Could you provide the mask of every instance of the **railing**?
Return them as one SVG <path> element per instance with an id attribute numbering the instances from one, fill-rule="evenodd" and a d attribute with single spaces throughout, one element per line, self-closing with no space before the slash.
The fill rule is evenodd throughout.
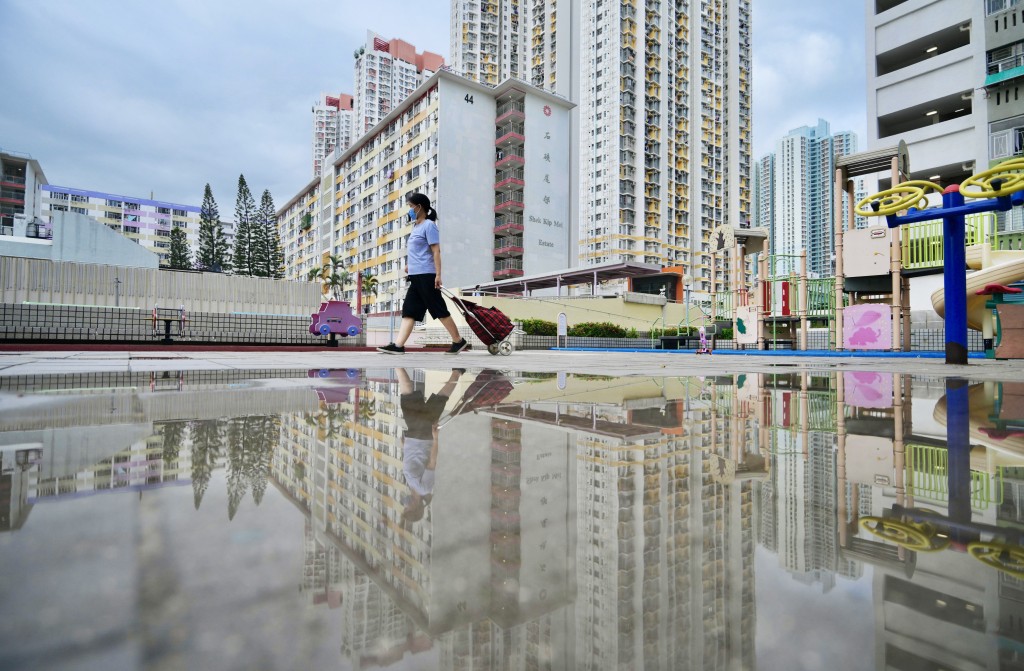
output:
<path id="1" fill-rule="evenodd" d="M 935 268 L 942 268 L 944 259 L 943 228 L 943 220 L 933 220 L 903 226 L 901 258 L 903 268 L 913 270 Z M 996 217 L 992 212 L 967 215 L 965 237 L 967 246 L 983 243 L 987 237 L 995 249 L 998 244 L 997 234 L 995 230 Z"/>
<path id="2" fill-rule="evenodd" d="M 495 181 L 498 183 L 511 179 L 524 180 L 525 171 L 521 169 L 515 169 L 513 170 L 507 170 L 502 172 L 497 175 Z"/>
<path id="3" fill-rule="evenodd" d="M 26 178 L 18 176 L 6 174 L 2 174 L 0 177 L 0 181 L 5 182 L 17 184 L 26 184 Z"/>
<path id="4" fill-rule="evenodd" d="M 496 260 L 494 264 L 494 272 L 497 272 L 509 270 L 522 270 L 523 266 L 522 263 L 522 259 L 514 258 L 509 259 L 504 259 Z"/>
<path id="5" fill-rule="evenodd" d="M 1024 127 L 1018 127 L 1000 131 L 990 134 L 989 139 L 989 156 L 990 160 L 995 160 L 1004 159 L 1024 153 Z"/>
<path id="6" fill-rule="evenodd" d="M 948 449 L 944 447 L 910 444 L 906 446 L 907 462 L 907 492 L 918 499 L 926 499 L 937 502 L 944 502 L 948 500 Z M 1000 504 L 1002 500 L 1002 469 L 1000 467 L 994 476 L 982 471 L 970 470 L 970 495 L 972 508 L 976 510 L 986 510 L 991 503 Z"/>
<path id="7" fill-rule="evenodd" d="M 986 14 L 990 15 L 1004 11 L 1016 6 L 1022 2 L 1022 0 L 986 0 Z"/>
<path id="8" fill-rule="evenodd" d="M 525 106 L 522 102 L 513 100 L 500 105 L 497 110 L 497 116 L 501 116 L 511 111 L 525 112 Z"/>
<path id="9" fill-rule="evenodd" d="M 514 192 L 497 194 L 495 197 L 495 205 L 501 205 L 508 202 L 514 202 L 523 203 L 523 193 L 515 191 Z"/>
<path id="10" fill-rule="evenodd" d="M 494 240 L 494 249 L 497 250 L 516 247 L 522 248 L 523 244 L 523 240 L 522 236 L 513 236 L 509 237 L 499 238 Z"/>
<path id="11" fill-rule="evenodd" d="M 1009 57 L 990 62 L 987 66 L 987 74 L 991 75 L 1024 66 L 1024 55 L 1018 54 Z"/>
<path id="12" fill-rule="evenodd" d="M 507 148 L 509 149 L 503 149 L 496 152 L 496 162 L 500 162 L 512 157 L 516 157 L 520 159 L 524 159 L 525 155 L 523 150 L 519 149 Z"/>
<path id="13" fill-rule="evenodd" d="M 525 126 L 521 124 L 509 124 L 496 129 L 495 136 L 497 140 L 510 133 L 516 133 L 522 136 L 525 132 Z"/>

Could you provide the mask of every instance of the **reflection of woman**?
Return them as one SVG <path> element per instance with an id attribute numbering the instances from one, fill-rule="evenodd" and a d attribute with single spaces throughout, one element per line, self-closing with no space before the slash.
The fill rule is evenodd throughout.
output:
<path id="1" fill-rule="evenodd" d="M 413 383 L 408 373 L 403 369 L 397 369 L 402 414 L 406 425 L 403 441 L 403 475 L 411 493 L 402 501 L 405 505 L 402 515 L 404 519 L 413 522 L 420 520 L 432 496 L 438 451 L 438 422 L 451 395 L 462 373 L 461 369 L 454 369 L 445 385 L 437 392 L 426 399 L 421 385 Z"/>

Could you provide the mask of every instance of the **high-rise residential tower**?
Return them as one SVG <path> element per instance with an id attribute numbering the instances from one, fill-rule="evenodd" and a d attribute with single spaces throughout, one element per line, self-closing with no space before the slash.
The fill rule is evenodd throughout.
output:
<path id="1" fill-rule="evenodd" d="M 762 227 L 770 231 L 774 231 L 774 189 L 775 167 L 775 153 L 769 153 L 759 159 L 756 163 L 753 176 L 754 185 L 752 225 L 756 227 Z M 769 236 L 769 242 L 772 243 L 772 236 Z M 774 253 L 773 247 L 770 253 Z"/>
<path id="2" fill-rule="evenodd" d="M 526 7 L 529 0 L 490 0 L 483 2 L 461 2 L 457 0 L 452 3 L 451 20 L 451 52 L 454 70 L 473 80 L 494 86 L 508 78 L 527 79 L 527 55 L 526 44 L 529 16 Z"/>
<path id="3" fill-rule="evenodd" d="M 346 94 L 331 95 L 322 93 L 313 107 L 312 165 L 314 177 L 320 177 L 325 163 L 336 150 L 345 150 L 353 141 L 353 96 Z"/>
<path id="4" fill-rule="evenodd" d="M 375 126 L 432 75 L 444 66 L 443 56 L 429 52 L 418 53 L 413 45 L 400 39 L 388 40 L 369 30 L 366 44 L 355 52 L 355 76 L 353 141 Z"/>
<path id="5" fill-rule="evenodd" d="M 776 254 L 797 254 L 806 249 L 808 271 L 822 277 L 832 274 L 832 255 L 834 248 L 832 220 L 834 194 L 832 186 L 836 157 L 855 152 L 857 148 L 857 137 L 849 131 L 831 134 L 828 122 L 819 119 L 815 126 L 806 126 L 795 129 L 776 142 L 776 153 L 760 159 L 758 169 L 761 180 L 759 187 L 759 224 L 771 226 L 772 252 Z M 771 201 L 773 210 L 769 221 L 765 220 L 764 204 Z M 770 171 L 773 177 L 770 184 L 765 183 L 764 179 Z M 771 170 L 765 167 L 770 162 Z"/>
<path id="6" fill-rule="evenodd" d="M 635 261 L 681 267 L 696 277 L 695 290 L 710 290 L 711 260 L 708 239 L 713 228 L 725 224 L 748 226 L 750 218 L 750 0 L 710 0 L 699 5 L 649 0 L 555 2 L 551 0 L 533 0 L 518 8 L 526 22 L 531 83 L 570 98 L 579 105 L 574 137 L 578 138 L 578 252 L 580 265 L 617 261 Z M 469 67 L 473 58 L 482 63 L 486 51 L 474 50 L 473 30 L 454 30 L 453 49 L 466 76 L 481 77 Z M 487 1 L 453 0 L 453 15 L 480 14 Z M 497 43 L 511 45 L 519 35 L 503 29 Z"/>

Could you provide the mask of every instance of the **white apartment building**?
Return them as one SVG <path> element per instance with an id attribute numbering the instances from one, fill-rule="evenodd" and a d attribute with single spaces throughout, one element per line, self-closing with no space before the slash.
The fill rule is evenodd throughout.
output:
<path id="1" fill-rule="evenodd" d="M 318 177 L 322 174 L 324 164 L 337 149 L 346 149 L 353 141 L 353 96 L 346 94 L 333 95 L 321 93 L 317 101 L 313 106 L 312 151 L 313 176 Z"/>
<path id="2" fill-rule="evenodd" d="M 573 169 L 578 177 L 578 263 L 584 265 L 626 260 L 679 267 L 694 275 L 696 291 L 710 291 L 711 268 L 710 231 L 722 224 L 749 226 L 751 210 L 750 159 L 750 0 L 710 0 L 697 6 L 650 0 L 627 0 L 617 3 L 595 0 L 563 4 L 550 0 L 535 0 L 520 10 L 528 17 L 530 82 L 578 101 L 578 165 Z M 468 76 L 481 75 L 470 68 L 470 58 L 473 30 L 453 30 L 453 48 Z M 479 13 L 487 3 L 453 0 L 453 15 Z M 514 36 L 503 30 L 499 41 L 502 47 Z M 480 64 L 489 53 L 481 46 L 475 58 Z"/>
<path id="3" fill-rule="evenodd" d="M 438 211 L 443 260 L 442 278 L 447 286 L 465 288 L 496 280 L 557 271 L 570 266 L 574 255 L 570 242 L 569 162 L 571 151 L 569 116 L 572 105 L 564 99 L 511 79 L 492 89 L 443 70 L 435 74 L 369 132 L 334 160 L 333 172 L 307 185 L 278 212 L 288 278 L 304 278 L 325 251 L 341 256 L 349 273 L 369 273 L 378 278 L 378 296 L 364 296 L 364 302 L 377 312 L 392 309 L 401 302 L 406 241 L 411 229 L 404 197 L 413 191 L 427 194 Z M 355 300 L 355 281 L 345 293 L 346 300 Z M 306 213 L 312 228 L 301 231 Z"/>
<path id="4" fill-rule="evenodd" d="M 442 56 L 429 52 L 418 53 L 413 45 L 400 39 L 388 40 L 369 30 L 366 43 L 355 52 L 355 74 L 353 139 L 358 138 L 375 126 L 445 64 Z"/>
<path id="5" fill-rule="evenodd" d="M 774 180 L 775 176 L 775 152 L 763 156 L 756 162 L 753 176 L 754 190 L 753 195 L 752 222 L 753 226 L 764 228 L 770 232 L 774 230 L 775 202 Z M 769 234 L 769 244 L 774 245 L 773 236 Z M 774 247 L 770 246 L 770 253 L 774 254 Z"/>
<path id="6" fill-rule="evenodd" d="M 868 130 L 868 150 L 906 142 L 909 148 L 911 179 L 927 179 L 943 186 L 959 182 L 1001 160 L 1024 154 L 1024 101 L 1019 94 L 1024 75 L 1024 3 L 1017 0 L 867 0 L 866 7 Z M 888 178 L 881 180 L 880 188 L 888 188 Z"/>
<path id="7" fill-rule="evenodd" d="M 40 164 L 28 154 L 0 151 L 0 235 L 13 235 L 17 229 L 19 235 L 31 234 L 37 236 L 45 236 L 45 231 L 41 231 L 37 223 L 41 217 L 41 188 L 48 183 Z"/>
<path id="8" fill-rule="evenodd" d="M 47 184 L 41 187 L 41 216 L 44 222 L 51 224 L 53 212 L 67 211 L 88 216 L 131 239 L 145 248 L 159 255 L 161 264 L 167 264 L 170 248 L 170 233 L 172 228 L 184 228 L 189 246 L 193 253 L 197 250 L 201 207 L 140 198 Z"/>
<path id="9" fill-rule="evenodd" d="M 804 126 L 793 130 L 777 142 L 775 155 L 761 159 L 759 170 L 764 176 L 763 164 L 769 160 L 772 164 L 773 179 L 771 185 L 760 184 L 762 192 L 771 189 L 771 196 L 761 196 L 761 201 L 770 200 L 773 204 L 771 236 L 773 253 L 783 255 L 795 255 L 806 249 L 808 271 L 818 276 L 832 275 L 832 255 L 834 250 L 833 205 L 834 194 L 833 183 L 836 157 L 857 151 L 857 138 L 853 133 L 845 131 L 832 135 L 827 121 L 819 119 L 815 126 Z"/>

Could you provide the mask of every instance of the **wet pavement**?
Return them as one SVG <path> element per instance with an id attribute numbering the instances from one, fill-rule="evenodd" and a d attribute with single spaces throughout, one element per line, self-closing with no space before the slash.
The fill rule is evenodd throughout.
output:
<path id="1" fill-rule="evenodd" d="M 796 361 L 593 355 L 550 357 L 344 355 L 267 357 L 254 367 L 228 355 L 33 354 L 0 356 L 0 669 L 1003 669 L 1024 667 L 1024 380 L 1013 366 L 984 363 L 952 370 L 933 363 Z"/>

